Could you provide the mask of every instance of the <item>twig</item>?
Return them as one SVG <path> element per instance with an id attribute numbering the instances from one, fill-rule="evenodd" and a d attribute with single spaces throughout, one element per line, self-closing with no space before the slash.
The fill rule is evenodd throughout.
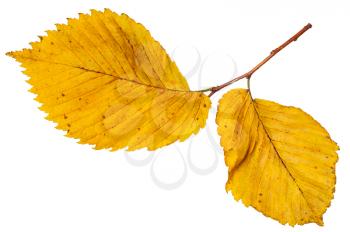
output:
<path id="1" fill-rule="evenodd" d="M 254 73 L 278 53 L 294 41 L 295 41 L 303 34 L 313 26 L 309 22 L 307 25 L 302 28 L 302 29 L 281 45 L 275 49 L 271 51 L 269 55 L 248 72 L 233 79 L 225 83 L 218 86 L 213 87 L 199 91 L 202 92 L 211 91 L 209 95 L 208 94 L 209 98 L 211 96 L 218 91 L 227 86 L 244 78 L 245 78 L 249 79 Z"/>

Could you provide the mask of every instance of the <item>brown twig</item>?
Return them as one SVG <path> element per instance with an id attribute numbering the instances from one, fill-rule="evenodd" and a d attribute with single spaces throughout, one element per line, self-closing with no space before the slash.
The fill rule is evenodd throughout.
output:
<path id="1" fill-rule="evenodd" d="M 269 55 L 248 72 L 233 79 L 223 84 L 200 91 L 202 92 L 211 91 L 209 95 L 208 94 L 209 98 L 211 96 L 218 91 L 227 86 L 244 78 L 245 78 L 249 79 L 254 73 L 266 63 L 279 52 L 289 45 L 291 43 L 296 40 L 303 34 L 313 26 L 309 22 L 307 25 L 302 28 L 302 29 L 281 45 L 275 49 L 271 51 Z"/>

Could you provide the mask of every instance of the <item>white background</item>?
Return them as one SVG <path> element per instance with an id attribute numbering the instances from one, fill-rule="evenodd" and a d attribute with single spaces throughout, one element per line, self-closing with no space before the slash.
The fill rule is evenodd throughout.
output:
<path id="1" fill-rule="evenodd" d="M 349 89 L 350 75 L 350 5 L 348 0 L 324 1 L 320 0 L 296 1 L 265 1 L 231 0 L 195 1 L 115 0 L 111 1 L 73 0 L 50 1 L 46 0 L 13 0 L 0 2 L 0 73 L 1 128 L 0 143 L 0 232 L 53 232 L 168 231 L 332 231 L 346 231 L 349 222 L 350 194 Z M 54 129 L 54 124 L 44 120 L 45 114 L 36 108 L 40 105 L 35 102 L 19 66 L 15 61 L 3 54 L 10 50 L 16 50 L 26 47 L 47 29 L 54 29 L 54 23 L 66 23 L 66 17 L 77 17 L 78 12 L 88 13 L 89 9 L 102 9 L 107 7 L 119 13 L 124 12 L 145 25 L 170 54 L 175 49 L 173 56 L 184 74 L 196 63 L 195 49 L 198 49 L 202 61 L 207 60 L 199 76 L 199 70 L 193 75 L 187 75 L 192 89 L 198 89 L 198 78 L 206 87 L 224 82 L 235 74 L 235 68 L 228 57 L 236 61 L 237 75 L 247 71 L 270 51 L 309 22 L 313 24 L 313 28 L 255 74 L 252 80 L 252 89 L 254 96 L 300 107 L 315 117 L 329 132 L 340 147 L 335 198 L 324 216 L 325 227 L 312 224 L 294 227 L 284 226 L 237 202 L 224 189 L 228 171 L 224 164 L 222 152 L 215 153 L 205 130 L 192 139 L 193 163 L 202 168 L 210 167 L 218 157 L 218 165 L 208 175 L 200 175 L 190 168 L 187 151 L 190 142 L 177 143 L 157 152 L 147 165 L 137 167 L 129 162 L 123 151 L 113 152 L 92 150 L 89 146 L 77 144 L 74 140 L 64 137 L 62 132 Z M 157 184 L 151 176 L 152 169 L 158 178 L 168 182 L 176 181 L 186 171 L 184 182 L 175 189 L 167 190 Z M 207 122 L 214 141 L 218 141 L 213 110 Z M 129 156 L 134 159 L 147 158 L 147 151 L 139 151 Z M 214 107 L 222 93 L 213 96 Z M 245 86 L 244 81 L 222 91 L 238 86 Z"/>

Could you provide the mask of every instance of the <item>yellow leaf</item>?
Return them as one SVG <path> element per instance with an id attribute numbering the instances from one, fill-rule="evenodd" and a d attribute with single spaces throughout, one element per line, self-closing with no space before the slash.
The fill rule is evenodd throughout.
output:
<path id="1" fill-rule="evenodd" d="M 8 55 L 15 58 L 26 68 L 25 72 L 30 78 L 28 82 L 34 87 L 30 90 L 38 95 L 36 99 L 43 104 L 41 109 L 48 113 L 48 119 L 58 123 L 57 128 L 67 130 L 67 136 L 80 139 L 81 143 L 94 144 L 96 149 L 109 148 L 114 150 L 126 147 L 131 150 L 147 147 L 150 151 L 179 140 L 183 141 L 204 126 L 211 103 L 208 97 L 200 92 L 190 91 L 185 79 L 160 45 L 141 24 L 135 22 L 125 14 L 119 15 L 107 9 L 103 12 L 92 10 L 91 15 L 81 14 L 79 19 L 68 19 L 68 25 L 56 25 L 57 30 L 47 32 L 47 36 L 41 38 L 40 42 L 31 43 L 32 48 L 16 52 L 9 52 Z"/>
<path id="2" fill-rule="evenodd" d="M 330 204 L 335 188 L 335 164 L 338 158 L 336 151 L 339 147 L 331 139 L 326 130 L 310 116 L 298 108 L 285 106 L 269 101 L 252 98 L 249 91 L 244 89 L 236 89 L 226 93 L 220 101 L 216 120 L 225 156 L 225 162 L 229 170 L 229 176 L 226 186 L 226 190 L 231 192 L 236 200 L 241 200 L 247 206 L 252 206 L 265 215 L 277 220 L 283 224 L 287 223 L 291 225 L 314 222 L 323 226 L 322 216 Z"/>

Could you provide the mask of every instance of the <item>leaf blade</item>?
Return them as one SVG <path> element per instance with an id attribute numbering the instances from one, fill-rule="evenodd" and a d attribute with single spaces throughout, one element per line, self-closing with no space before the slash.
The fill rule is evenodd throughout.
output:
<path id="1" fill-rule="evenodd" d="M 202 93 L 190 91 L 186 80 L 158 42 L 154 40 L 148 30 L 124 14 L 119 15 L 107 9 L 103 12 L 92 10 L 91 15 L 80 14 L 78 19 L 68 19 L 68 25 L 59 24 L 56 31 L 48 31 L 46 36 L 41 38 L 40 42 L 31 43 L 32 48 L 6 54 L 18 60 L 26 70 L 23 72 L 30 77 L 28 82 L 33 86 L 31 92 L 37 94 L 36 100 L 43 104 L 41 109 L 49 114 L 47 119 L 58 123 L 57 129 L 67 130 L 67 136 L 80 139 L 80 143 L 95 145 L 97 150 L 103 148 L 116 150 L 127 146 L 131 150 L 147 147 L 151 151 L 179 140 L 182 141 L 194 134 L 204 127 L 210 105 L 210 99 Z M 197 115 L 192 113 L 196 108 L 201 114 L 198 119 L 191 123 Z M 177 112 L 176 117 L 166 112 Z M 151 135 L 145 132 L 146 127 L 150 133 L 157 132 Z"/>
<path id="2" fill-rule="evenodd" d="M 241 200 L 247 206 L 252 206 L 259 211 L 283 224 L 288 223 L 292 225 L 314 222 L 323 225 L 322 217 L 333 197 L 335 182 L 335 175 L 334 171 L 337 155 L 338 146 L 331 140 L 327 131 L 314 119 L 298 108 L 283 106 L 279 104 L 261 99 L 253 100 L 248 90 L 238 89 L 231 91 L 224 95 L 219 104 L 217 116 L 218 131 L 221 137 L 221 141 L 225 154 L 225 162 L 229 169 L 229 176 L 226 186 L 226 190 L 231 192 L 236 200 Z M 319 146 L 327 146 L 321 150 Z M 295 142 L 287 146 L 290 141 Z M 318 141 L 317 147 L 313 144 Z"/>

